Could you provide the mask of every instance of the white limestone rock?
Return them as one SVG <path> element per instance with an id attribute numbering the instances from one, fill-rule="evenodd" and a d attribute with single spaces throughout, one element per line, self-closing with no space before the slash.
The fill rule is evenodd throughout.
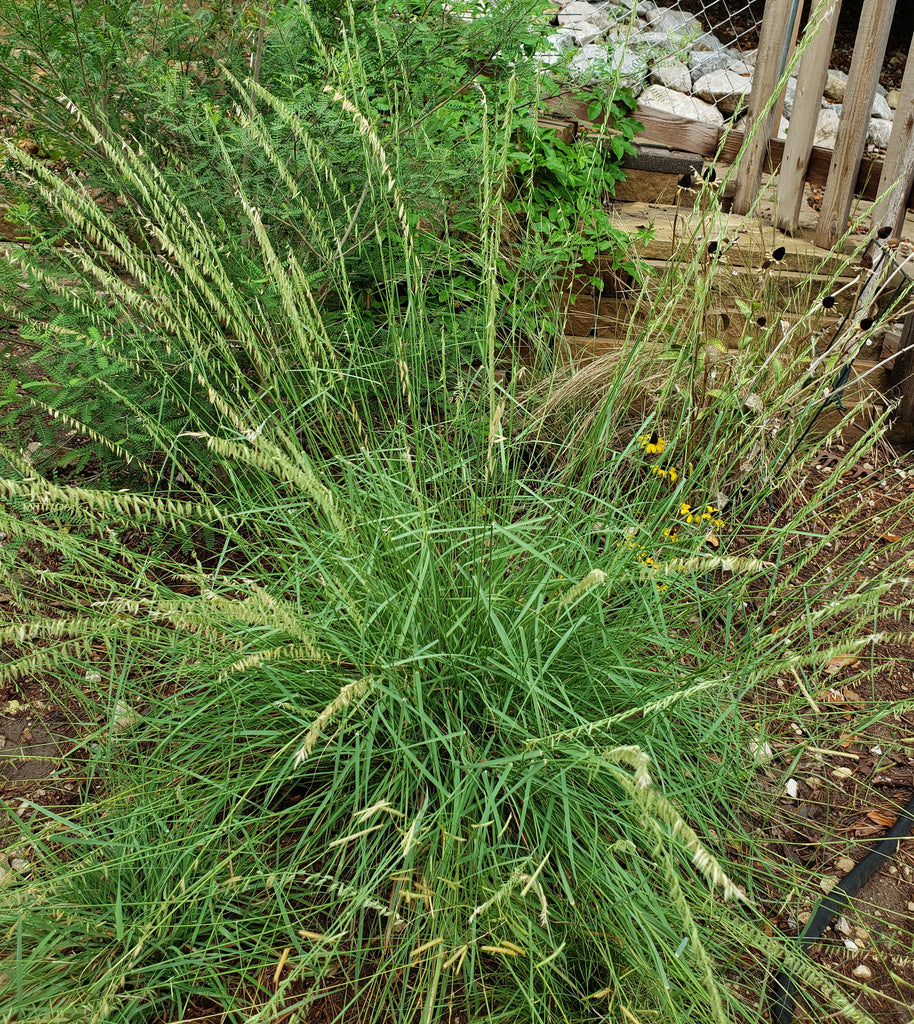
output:
<path id="1" fill-rule="evenodd" d="M 751 76 L 754 70 L 753 66 L 738 58 L 729 58 L 725 69 L 739 75 Z"/>
<path id="2" fill-rule="evenodd" d="M 641 94 L 641 99 L 644 104 L 662 111 L 718 127 L 723 125 L 724 117 L 716 107 L 699 99 L 659 85 L 651 85 Z"/>
<path id="3" fill-rule="evenodd" d="M 828 69 L 826 77 L 826 81 L 824 92 L 826 96 L 839 102 L 843 102 L 847 84 L 848 78 L 847 74 L 834 69 Z"/>
<path id="4" fill-rule="evenodd" d="M 834 147 L 840 120 L 839 116 L 833 109 L 829 108 L 819 111 L 813 145 L 824 148 L 833 149 Z"/>
<path id="5" fill-rule="evenodd" d="M 729 52 L 725 50 L 719 51 L 691 51 L 688 56 L 688 63 L 693 84 L 701 78 L 716 71 L 725 71 L 730 58 Z"/>
<path id="6" fill-rule="evenodd" d="M 694 40 L 691 44 L 693 51 L 702 52 L 717 52 L 725 48 L 720 39 L 710 32 L 706 32 Z"/>
<path id="7" fill-rule="evenodd" d="M 891 134 L 892 128 L 892 122 L 883 118 L 871 117 L 866 139 L 876 147 L 882 149 L 887 148 Z"/>
<path id="8" fill-rule="evenodd" d="M 549 35 L 546 40 L 550 47 L 551 52 L 556 53 L 563 53 L 575 48 L 575 39 L 574 32 L 568 29 L 561 29 Z"/>
<path id="9" fill-rule="evenodd" d="M 660 8 L 655 8 L 654 10 L 647 12 L 645 16 L 649 26 L 654 30 L 681 37 L 696 37 L 702 34 L 704 30 L 699 20 L 692 15 L 676 10 Z"/>
<path id="10" fill-rule="evenodd" d="M 557 19 L 560 27 L 576 28 L 583 23 L 595 26 L 605 31 L 610 27 L 611 19 L 602 8 L 604 5 L 593 4 L 580 0 L 574 0 L 574 2 L 567 4 L 558 15 Z"/>
<path id="11" fill-rule="evenodd" d="M 607 38 L 611 40 L 617 40 L 627 46 L 637 48 L 646 30 L 646 23 L 641 18 L 636 18 L 633 23 L 626 21 L 616 23 L 608 30 Z"/>
<path id="12" fill-rule="evenodd" d="M 650 49 L 664 55 L 669 55 L 682 49 L 676 43 L 671 43 L 669 38 L 664 32 L 648 31 L 636 35 L 632 34 L 629 38 L 628 44 L 629 48 L 642 49 Z"/>
<path id="13" fill-rule="evenodd" d="M 692 82 L 689 70 L 684 61 L 671 58 L 659 62 L 652 67 L 649 76 L 650 82 L 679 92 L 686 93 L 690 92 L 692 88 Z"/>
<path id="14" fill-rule="evenodd" d="M 640 95 L 647 73 L 647 55 L 636 51 L 614 51 L 604 46 L 589 44 L 582 47 L 569 63 L 569 68 L 580 84 L 592 84 L 616 82 L 631 89 L 635 96 Z"/>
<path id="15" fill-rule="evenodd" d="M 894 111 L 897 110 L 900 94 L 898 89 L 892 89 L 887 92 L 885 99 L 890 109 Z"/>
<path id="16" fill-rule="evenodd" d="M 702 99 L 713 104 L 724 114 L 734 114 L 745 106 L 752 83 L 750 78 L 719 69 L 704 76 L 694 84 L 694 92 Z"/>
<path id="17" fill-rule="evenodd" d="M 571 27 L 575 44 L 579 46 L 584 46 L 595 42 L 601 39 L 607 31 L 605 27 L 600 27 L 588 21 L 581 21 L 573 24 Z"/>
<path id="18" fill-rule="evenodd" d="M 892 120 L 894 114 L 893 110 L 885 98 L 877 93 L 874 99 L 874 103 L 871 112 L 871 117 L 887 120 Z"/>

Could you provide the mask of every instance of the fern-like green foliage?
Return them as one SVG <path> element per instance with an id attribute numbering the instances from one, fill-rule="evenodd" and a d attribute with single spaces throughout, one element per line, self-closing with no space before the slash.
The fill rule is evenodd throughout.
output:
<path id="1" fill-rule="evenodd" d="M 398 386 L 346 372 L 353 345 L 382 365 L 405 340 L 385 312 L 392 301 L 405 309 L 416 287 L 426 290 L 426 318 L 462 322 L 443 346 L 424 351 L 414 367 L 418 402 L 445 404 L 448 366 L 470 364 L 484 353 L 473 330 L 473 304 L 485 283 L 479 272 L 480 205 L 495 201 L 507 178 L 503 161 L 481 194 L 478 168 L 493 116 L 534 138 L 539 86 L 535 66 L 525 59 L 547 27 L 538 4 L 519 0 L 461 18 L 455 8 L 438 2 L 407 14 L 400 5 L 288 4 L 264 20 L 234 16 L 229 6 L 195 11 L 134 3 L 113 12 L 103 3 L 55 6 L 0 3 L 0 20 L 19 41 L 0 55 L 0 81 L 21 92 L 39 127 L 78 172 L 72 197 L 50 196 L 36 165 L 9 161 L 3 177 L 37 243 L 19 262 L 29 288 L 16 298 L 11 315 L 33 320 L 24 335 L 37 349 L 31 370 L 20 377 L 20 397 L 6 406 L 23 440 L 40 433 L 45 468 L 115 479 L 114 451 L 150 481 L 163 472 L 201 481 L 217 471 L 188 424 L 210 428 L 208 387 L 233 390 L 251 407 L 299 399 L 274 393 L 270 362 L 282 351 L 319 392 L 337 385 L 314 376 L 323 351 L 335 353 L 337 375 L 361 419 L 382 392 L 395 400 Z M 499 313 L 499 339 L 536 338 L 536 316 L 553 313 L 549 275 L 580 247 L 579 235 L 570 231 L 537 268 L 497 255 L 504 288 L 519 293 Z M 91 270 L 91 290 L 72 295 L 61 277 L 86 274 L 86 241 L 105 250 L 106 270 Z M 602 184 L 588 192 L 581 180 L 567 212 L 572 226 L 589 194 L 599 212 Z M 92 443 L 71 450 L 46 424 L 49 415 Z M 129 305 L 139 311 L 135 324 L 123 323 L 123 270 L 138 282 Z M 174 277 L 166 262 L 175 256 L 195 272 L 186 284 Z M 147 441 L 157 431 L 159 452 L 166 448 L 174 470 L 164 470 Z M 197 372 L 203 351 L 221 353 L 217 371 Z M 136 157 L 113 153 L 108 139 L 127 137 Z M 152 305 L 161 311 L 181 296 L 181 316 L 148 316 Z M 212 254 L 197 272 L 201 224 Z M 325 408 L 326 397 L 300 411 L 306 421 Z M 130 164 L 138 160 L 156 167 L 144 180 Z M 148 222 L 162 214 L 168 227 L 166 239 Z M 422 256 L 425 268 L 421 284 L 411 263 Z M 391 205 L 390 175 L 397 179 L 396 209 Z M 51 149 L 42 145 L 37 161 L 45 168 Z M 340 97 L 351 97 L 360 114 L 356 119 Z M 257 79 L 241 82 L 256 58 Z M 264 237 L 272 246 L 264 274 Z M 286 287 L 309 297 L 290 301 Z M 96 300 L 105 293 L 111 314 Z"/>

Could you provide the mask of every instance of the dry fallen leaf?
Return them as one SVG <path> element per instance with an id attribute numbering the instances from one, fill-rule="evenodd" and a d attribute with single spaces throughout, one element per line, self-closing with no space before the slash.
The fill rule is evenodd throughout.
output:
<path id="1" fill-rule="evenodd" d="M 854 664 L 860 659 L 852 655 L 840 655 L 832 658 L 826 663 L 825 672 L 830 675 L 836 674 L 844 668 Z"/>
<path id="2" fill-rule="evenodd" d="M 901 537 L 892 533 L 886 533 L 879 535 L 878 539 L 886 543 L 894 543 L 900 541 Z"/>
<path id="3" fill-rule="evenodd" d="M 866 814 L 867 818 L 877 824 L 889 829 L 895 824 L 896 818 L 877 810 L 867 810 Z"/>

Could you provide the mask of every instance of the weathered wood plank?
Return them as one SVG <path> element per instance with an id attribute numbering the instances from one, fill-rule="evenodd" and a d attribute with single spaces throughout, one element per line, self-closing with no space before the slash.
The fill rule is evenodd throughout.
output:
<path id="1" fill-rule="evenodd" d="M 758 54 L 745 122 L 747 144 L 737 170 L 733 210 L 739 214 L 746 214 L 757 199 L 766 158 L 768 142 L 775 106 L 771 101 L 785 66 L 789 44 L 789 34 L 792 26 L 793 0 L 767 0 L 759 40 Z"/>
<path id="2" fill-rule="evenodd" d="M 784 145 L 777 191 L 778 199 L 777 225 L 780 230 L 791 234 L 796 230 L 804 194 L 803 184 L 807 176 L 820 106 L 820 99 L 824 90 L 842 0 L 825 0 L 816 17 L 808 24 L 806 32 L 811 40 L 801 58 L 788 138 Z"/>
<path id="3" fill-rule="evenodd" d="M 891 227 L 893 235 L 897 235 L 901 230 L 907 198 L 914 180 L 914 39 L 909 50 L 898 101 L 896 114 L 879 181 L 879 189 L 883 194 L 883 198 L 876 202 L 870 212 L 871 217 L 870 224 L 875 232 L 885 225 Z M 884 194 L 894 186 L 893 191 L 888 195 Z"/>
<path id="4" fill-rule="evenodd" d="M 710 156 L 714 155 L 719 147 L 721 134 L 720 129 L 639 104 L 633 116 L 645 126 L 638 136 L 680 151 Z M 582 99 L 577 95 L 563 93 L 545 99 L 545 106 L 554 113 L 593 125 L 605 125 L 608 130 L 612 130 L 612 119 L 601 115 L 591 122 L 588 116 L 591 97 Z M 592 99 L 602 99 L 593 92 Z"/>
<path id="5" fill-rule="evenodd" d="M 568 145 L 572 144 L 576 140 L 578 124 L 576 120 L 567 118 L 539 116 L 537 120 L 538 127 L 541 129 L 550 130 L 554 132 L 560 141 Z"/>
<path id="6" fill-rule="evenodd" d="M 908 314 L 905 320 L 892 373 L 892 383 L 900 391 L 901 397 L 897 412 L 897 421 L 904 425 L 914 424 L 914 314 Z"/>
<path id="7" fill-rule="evenodd" d="M 793 59 L 796 49 L 798 34 L 804 6 L 803 2 L 798 2 L 793 12 L 789 41 L 784 67 Z M 786 99 L 786 86 L 780 90 L 776 101 L 773 112 L 769 135 L 773 137 L 777 135 Z"/>
<path id="8" fill-rule="evenodd" d="M 814 242 L 824 248 L 832 248 L 846 230 L 854 193 L 854 187 L 863 154 L 869 120 L 897 0 L 864 0 L 857 32 L 839 129 Z"/>
<path id="9" fill-rule="evenodd" d="M 728 164 L 734 162 L 745 139 L 744 131 L 734 128 L 722 130 L 644 106 L 639 106 L 635 114 L 645 127 L 636 137 L 636 143 L 641 140 L 653 146 L 662 145 L 672 150 L 690 152 L 707 160 L 719 157 L 721 163 Z M 861 198 L 872 200 L 878 197 L 878 184 L 883 165 L 880 159 L 862 158 L 855 185 L 855 194 Z M 806 182 L 823 187 L 827 182 L 833 151 L 820 147 L 812 147 L 806 173 Z M 585 124 L 598 125 L 603 121 L 587 122 L 587 102 L 564 95 L 549 98 L 545 102 L 550 109 L 563 112 Z M 785 147 L 783 140 L 768 139 L 765 171 L 769 173 L 780 167 Z M 914 187 L 906 197 L 906 205 L 914 210 Z"/>

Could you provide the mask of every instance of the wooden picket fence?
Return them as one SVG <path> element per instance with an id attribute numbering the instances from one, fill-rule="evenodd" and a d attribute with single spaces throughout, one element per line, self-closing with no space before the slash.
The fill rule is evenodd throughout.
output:
<path id="1" fill-rule="evenodd" d="M 735 169 L 734 213 L 746 213 L 758 199 L 763 173 L 777 170 L 777 228 L 789 234 L 796 232 L 806 180 L 825 189 L 814 243 L 821 248 L 833 249 L 846 231 L 854 196 L 877 201 L 870 212 L 872 230 L 887 226 L 897 235 L 907 207 L 914 206 L 914 40 L 908 55 L 892 132 L 884 159 L 864 158 L 867 130 L 897 0 L 864 0 L 845 95 L 841 119 L 834 151 L 812 146 L 842 0 L 819 0 L 800 40 L 804 47 L 798 66 L 796 91 L 787 142 L 771 138 L 773 126 L 778 125 L 782 99 L 774 93 L 796 48 L 802 0 L 767 0 L 760 32 L 758 53 L 747 113 L 737 127 L 716 128 L 640 105 L 635 114 L 645 127 L 637 139 L 724 163 L 739 162 Z M 556 113 L 587 121 L 587 104 L 568 96 L 558 96 L 548 102 Z"/>

